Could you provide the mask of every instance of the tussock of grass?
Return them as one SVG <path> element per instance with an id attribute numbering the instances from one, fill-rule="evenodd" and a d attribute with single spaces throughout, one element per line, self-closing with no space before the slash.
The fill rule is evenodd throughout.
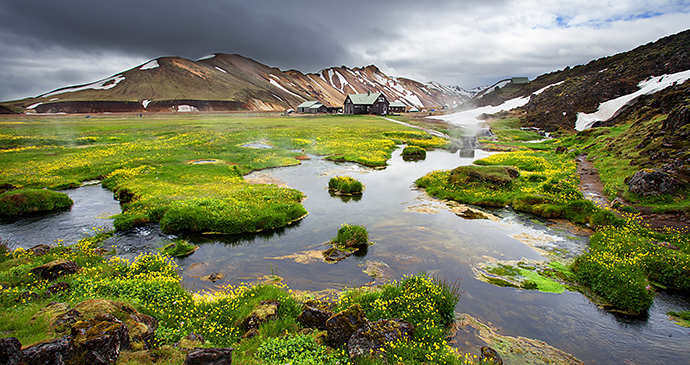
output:
<path id="1" fill-rule="evenodd" d="M 71 198 L 66 194 L 42 189 L 21 189 L 7 192 L 0 194 L 0 216 L 18 216 L 31 213 L 43 212 L 68 208 L 72 206 L 73 202 Z"/>
<path id="2" fill-rule="evenodd" d="M 349 176 L 337 176 L 330 179 L 328 185 L 329 190 L 333 191 L 340 194 L 361 194 L 363 191 L 363 184 L 359 181 Z"/>

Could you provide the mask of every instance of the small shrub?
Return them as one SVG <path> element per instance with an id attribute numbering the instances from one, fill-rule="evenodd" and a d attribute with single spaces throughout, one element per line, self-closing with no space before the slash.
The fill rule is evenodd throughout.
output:
<path id="1" fill-rule="evenodd" d="M 329 190 L 335 191 L 342 194 L 361 194 L 363 190 L 363 186 L 361 182 L 349 176 L 337 176 L 329 179 Z"/>
<path id="2" fill-rule="evenodd" d="M 72 199 L 67 194 L 43 189 L 24 189 L 11 191 L 0 194 L 0 215 L 9 216 L 18 216 L 30 213 L 50 211 L 55 210 L 69 208 L 73 203 Z"/>

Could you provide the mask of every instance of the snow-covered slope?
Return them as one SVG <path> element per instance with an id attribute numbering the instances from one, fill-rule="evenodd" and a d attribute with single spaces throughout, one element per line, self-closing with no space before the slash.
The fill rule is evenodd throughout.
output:
<path id="1" fill-rule="evenodd" d="M 589 128 L 596 123 L 601 121 L 605 121 L 615 116 L 623 107 L 633 104 L 640 96 L 645 95 L 653 94 L 675 84 L 681 84 L 690 78 L 690 70 L 655 77 L 651 77 L 647 80 L 638 83 L 639 90 L 635 92 L 601 103 L 597 111 L 593 113 L 578 113 L 575 130 L 581 131 Z"/>

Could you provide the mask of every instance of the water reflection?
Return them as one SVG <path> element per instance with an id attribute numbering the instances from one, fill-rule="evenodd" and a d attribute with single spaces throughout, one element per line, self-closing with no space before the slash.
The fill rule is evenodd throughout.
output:
<path id="1" fill-rule="evenodd" d="M 346 195 L 338 194 L 332 191 L 329 191 L 329 196 L 330 194 L 331 198 L 338 199 L 344 203 L 354 202 L 358 202 L 362 200 L 362 198 L 363 194 Z"/>

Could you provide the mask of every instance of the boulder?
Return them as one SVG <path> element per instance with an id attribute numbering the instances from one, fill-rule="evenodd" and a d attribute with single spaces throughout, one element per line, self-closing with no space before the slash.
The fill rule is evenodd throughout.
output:
<path id="1" fill-rule="evenodd" d="M 118 358 L 121 351 L 128 348 L 130 343 L 129 332 L 126 324 L 109 314 L 99 314 L 95 318 L 75 323 L 72 328 L 72 337 L 71 344 L 74 349 L 74 355 L 79 358 L 83 359 L 85 364 L 102 365 L 109 365 L 115 362 Z"/>
<path id="2" fill-rule="evenodd" d="M 352 255 L 354 253 L 341 250 L 336 247 L 332 247 L 322 252 L 324 253 L 323 254 L 324 258 L 326 261 L 335 261 L 335 262 L 343 260 Z"/>
<path id="3" fill-rule="evenodd" d="M 91 299 L 80 303 L 75 306 L 75 310 L 79 313 L 78 317 L 80 320 L 91 319 L 101 315 L 112 315 L 127 326 L 128 329 L 129 339 L 132 349 L 136 350 L 149 349 L 157 328 L 157 320 L 150 316 L 138 312 L 130 305 L 126 303 L 99 299 Z"/>
<path id="4" fill-rule="evenodd" d="M 629 191 L 636 194 L 644 196 L 650 196 L 664 194 L 671 194 L 681 188 L 681 184 L 676 181 L 673 176 L 660 170 L 648 169 L 642 169 L 635 173 L 629 181 Z"/>
<path id="5" fill-rule="evenodd" d="M 326 322 L 326 329 L 328 333 L 328 344 L 333 347 L 339 346 L 348 342 L 348 341 L 352 335 L 369 322 L 359 304 L 355 304 L 331 317 Z"/>
<path id="6" fill-rule="evenodd" d="M 232 354 L 233 348 L 227 347 L 225 348 L 196 348 L 188 352 L 184 362 L 185 365 L 230 365 L 232 361 Z"/>
<path id="7" fill-rule="evenodd" d="M 503 361 L 497 351 L 490 347 L 482 346 L 481 348 L 480 363 L 485 364 L 503 365 Z"/>
<path id="8" fill-rule="evenodd" d="M 414 327 L 410 322 L 397 318 L 392 319 L 382 319 L 372 323 L 367 323 L 349 338 L 347 345 L 349 356 L 353 358 L 360 356 L 371 356 L 375 357 L 382 356 L 386 361 L 385 345 L 407 337 L 410 338 L 414 332 Z"/>
<path id="9" fill-rule="evenodd" d="M 22 346 L 19 340 L 13 337 L 9 337 L 0 339 L 0 364 L 7 365 L 15 365 L 20 363 L 24 356 L 21 348 Z"/>
<path id="10" fill-rule="evenodd" d="M 71 344 L 71 336 L 68 335 L 61 338 L 48 342 L 40 343 L 23 350 L 24 362 L 31 364 L 54 365 L 64 365 L 73 355 L 73 350 Z"/>
<path id="11" fill-rule="evenodd" d="M 73 274 L 79 271 L 81 268 L 76 262 L 66 259 L 58 259 L 32 269 L 30 270 L 30 274 L 38 276 L 43 279 L 49 280 L 53 280 L 61 276 Z"/>
<path id="12" fill-rule="evenodd" d="M 273 320 L 277 318 L 277 312 L 281 302 L 275 301 L 262 301 L 259 306 L 252 311 L 249 316 L 244 319 L 243 323 L 243 327 L 247 330 L 258 329 L 260 325 L 270 320 Z"/>
<path id="13" fill-rule="evenodd" d="M 672 110 L 662 125 L 662 130 L 672 132 L 678 131 L 682 127 L 690 123 L 690 109 L 687 105 L 683 105 Z"/>
<path id="14" fill-rule="evenodd" d="M 47 245 L 43 244 L 39 244 L 34 246 L 26 250 L 31 252 L 36 256 L 42 256 L 46 254 L 50 251 L 51 247 Z"/>
<path id="15" fill-rule="evenodd" d="M 299 322 L 304 326 L 310 328 L 315 328 L 321 330 L 326 330 L 326 321 L 335 314 L 330 310 L 318 308 L 319 307 L 313 306 L 305 305 L 297 320 Z"/>
<path id="16" fill-rule="evenodd" d="M 56 282 L 58 283 L 54 283 L 49 286 L 44 294 L 44 297 L 48 298 L 49 297 L 55 295 L 63 294 L 68 292 L 70 288 L 70 287 L 69 283 L 63 282 Z"/>

